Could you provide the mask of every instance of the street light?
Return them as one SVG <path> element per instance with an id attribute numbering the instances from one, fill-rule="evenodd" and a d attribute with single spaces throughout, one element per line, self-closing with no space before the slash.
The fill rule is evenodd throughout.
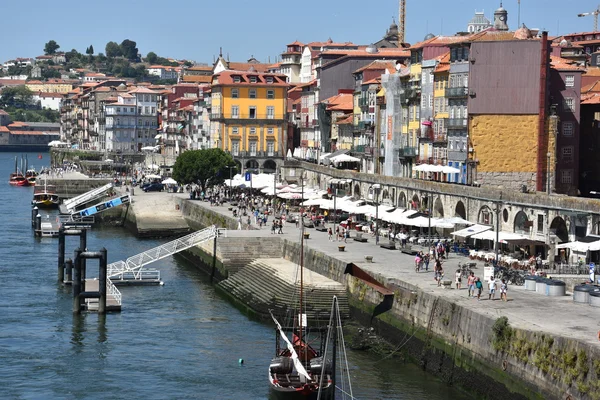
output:
<path id="1" fill-rule="evenodd" d="M 379 244 L 379 237 L 378 230 L 379 232 L 378 211 L 378 207 L 379 203 L 378 199 L 379 193 L 381 187 L 380 184 L 374 184 L 371 186 L 375 194 L 376 215 L 375 218 L 375 240 L 376 244 Z"/>
<path id="2" fill-rule="evenodd" d="M 496 230 L 495 251 L 495 266 L 499 265 L 498 264 L 499 258 L 499 230 L 500 224 L 499 217 L 501 210 L 501 206 L 502 202 L 498 201 L 493 211 L 495 212 L 496 222 Z"/>
<path id="3" fill-rule="evenodd" d="M 231 200 L 232 194 L 232 171 L 234 168 L 237 169 L 237 166 L 235 165 L 233 166 L 226 166 L 227 169 L 229 169 L 230 180 L 229 193 L 229 197 Z"/>

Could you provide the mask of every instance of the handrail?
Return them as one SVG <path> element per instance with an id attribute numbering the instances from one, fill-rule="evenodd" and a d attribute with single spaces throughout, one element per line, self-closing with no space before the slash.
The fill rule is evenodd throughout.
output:
<path id="1" fill-rule="evenodd" d="M 98 198 L 99 196 L 113 187 L 113 183 L 109 183 L 101 187 L 93 189 L 87 192 L 75 197 L 68 199 L 63 202 L 64 206 L 71 212 L 79 205 L 94 199 Z"/>
<path id="2" fill-rule="evenodd" d="M 122 304 L 122 295 L 121 293 L 113 283 L 110 278 L 107 278 L 106 281 L 107 293 L 107 297 L 111 295 L 120 307 Z"/>

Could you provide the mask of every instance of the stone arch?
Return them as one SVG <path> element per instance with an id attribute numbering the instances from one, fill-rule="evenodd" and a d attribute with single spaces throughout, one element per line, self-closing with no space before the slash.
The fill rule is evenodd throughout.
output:
<path id="1" fill-rule="evenodd" d="M 443 202 L 442 204 L 441 198 L 438 197 L 433 204 L 433 217 L 435 217 L 444 218 L 444 211 Z"/>
<path id="2" fill-rule="evenodd" d="M 466 219 L 466 211 L 464 203 L 462 201 L 458 201 L 455 207 L 455 216 L 462 217 L 460 218 Z"/>
<path id="3" fill-rule="evenodd" d="M 493 213 L 490 207 L 486 205 L 485 205 L 480 208 L 480 209 L 478 213 L 478 217 L 477 222 L 481 224 L 489 225 L 493 225 L 494 221 L 493 217 Z"/>
<path id="4" fill-rule="evenodd" d="M 516 215 L 514 219 L 514 229 L 513 227 L 514 232 L 528 232 L 529 230 L 529 220 L 525 212 L 521 211 L 519 211 Z"/>
<path id="5" fill-rule="evenodd" d="M 355 197 L 360 199 L 362 197 L 360 185 L 358 184 L 357 183 L 354 187 L 353 193 L 354 197 Z"/>
<path id="6" fill-rule="evenodd" d="M 241 161 L 234 159 L 234 161 L 236 165 L 236 174 L 241 174 L 242 170 L 242 165 Z"/>
<path id="7" fill-rule="evenodd" d="M 560 243 L 568 242 L 569 239 L 568 234 L 567 226 L 565 220 L 561 217 L 555 217 L 550 225 L 550 233 L 556 235 Z"/>
<path id="8" fill-rule="evenodd" d="M 385 189 L 386 190 L 383 190 L 381 199 L 383 200 L 381 201 L 388 199 L 389 199 L 389 193 L 387 189 Z"/>
<path id="9" fill-rule="evenodd" d="M 263 164 L 263 172 L 266 173 L 275 173 L 277 169 L 277 164 L 274 160 L 268 159 Z"/>
<path id="10" fill-rule="evenodd" d="M 401 191 L 398 196 L 398 201 L 397 206 L 401 208 L 406 208 L 407 206 L 406 194 L 402 191 Z"/>
<path id="11" fill-rule="evenodd" d="M 396 206 L 395 202 L 396 200 L 396 188 L 392 187 L 394 188 L 390 188 L 390 197 L 392 205 Z"/>
<path id="12" fill-rule="evenodd" d="M 257 160 L 251 159 L 252 160 L 248 160 L 245 165 L 245 169 L 250 170 L 253 172 L 258 172 L 259 168 L 259 164 Z"/>
<path id="13" fill-rule="evenodd" d="M 419 210 L 421 203 L 421 201 L 418 195 L 416 194 L 414 194 L 410 203 L 410 209 L 415 210 Z"/>

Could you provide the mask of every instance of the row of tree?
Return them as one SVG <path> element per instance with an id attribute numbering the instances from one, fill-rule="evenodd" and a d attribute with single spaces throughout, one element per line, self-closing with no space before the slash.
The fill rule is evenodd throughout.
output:
<path id="1" fill-rule="evenodd" d="M 3 88 L 2 95 L 0 98 L 0 109 L 3 109 L 10 114 L 12 120 L 17 121 L 44 122 L 58 122 L 60 116 L 58 111 L 46 109 L 42 109 L 40 105 L 33 100 L 33 93 L 25 85 L 19 86 L 10 86 Z"/>

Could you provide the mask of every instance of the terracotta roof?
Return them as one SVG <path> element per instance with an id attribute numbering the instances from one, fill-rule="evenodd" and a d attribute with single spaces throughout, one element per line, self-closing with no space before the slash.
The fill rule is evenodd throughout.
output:
<path id="1" fill-rule="evenodd" d="M 466 36 L 437 36 L 417 43 L 411 46 L 409 49 L 412 50 L 420 49 L 426 47 L 439 47 L 457 43 L 466 42 L 471 38 L 471 34 Z"/>
<path id="2" fill-rule="evenodd" d="M 26 84 L 26 80 L 6 79 L 0 79 L 0 86 L 17 86 L 24 85 Z"/>
<path id="3" fill-rule="evenodd" d="M 317 57 L 321 54 L 326 55 L 336 55 L 356 57 L 374 57 L 378 56 L 387 57 L 410 57 L 410 51 L 406 49 L 398 48 L 381 48 L 375 53 L 368 52 L 365 47 L 361 49 L 355 50 L 354 49 L 350 50 L 331 49 L 331 50 L 326 49 L 318 53 L 315 57 Z"/>
<path id="4" fill-rule="evenodd" d="M 36 94 L 38 97 L 45 98 L 64 98 L 65 96 L 65 94 L 59 93 L 40 92 Z"/>
<path id="5" fill-rule="evenodd" d="M 228 65 L 228 69 L 230 70 L 243 71 L 249 71 L 253 69 L 257 72 L 266 72 L 270 65 L 269 64 L 257 63 L 245 63 L 233 62 L 229 62 Z"/>
<path id="6" fill-rule="evenodd" d="M 9 115 L 5 110 L 1 109 L 0 110 L 0 115 Z"/>
<path id="7" fill-rule="evenodd" d="M 39 85 L 43 84 L 43 82 L 38 80 L 29 80 L 31 81 L 27 81 L 26 84 L 41 84 Z"/>
<path id="8" fill-rule="evenodd" d="M 391 73 L 395 72 L 395 63 L 387 60 L 375 60 L 365 66 L 362 67 L 353 72 L 358 73 L 367 70 L 386 70 Z"/>
<path id="9" fill-rule="evenodd" d="M 143 93 L 152 94 L 156 94 L 156 92 L 145 87 L 138 87 L 130 91 L 128 92 L 130 93 Z"/>
<path id="10" fill-rule="evenodd" d="M 99 87 L 93 90 L 93 92 L 110 92 L 111 90 L 111 88 L 110 87 L 102 86 L 103 87 Z"/>
<path id="11" fill-rule="evenodd" d="M 585 73 L 584 72 L 584 76 L 600 76 L 600 68 L 596 67 L 588 67 Z"/>
<path id="12" fill-rule="evenodd" d="M 189 71 L 208 71 L 212 72 L 213 68 L 212 66 L 193 66 L 186 69 Z"/>
<path id="13" fill-rule="evenodd" d="M 480 32 L 471 36 L 469 42 L 481 42 L 502 41 L 525 40 L 539 40 L 541 39 L 535 36 L 531 37 L 525 35 L 525 34 L 521 27 L 519 30 L 513 32 L 511 31 L 501 31 L 490 29 Z"/>
<path id="14" fill-rule="evenodd" d="M 594 93 L 589 93 L 581 96 L 581 104 L 583 105 L 587 105 L 600 104 L 600 93 L 596 92 L 592 92 Z"/>
<path id="15" fill-rule="evenodd" d="M 342 125 L 352 124 L 353 122 L 353 114 L 348 114 L 350 115 L 339 117 L 335 123 L 335 124 Z"/>
<path id="16" fill-rule="evenodd" d="M 354 107 L 353 102 L 353 94 L 345 93 L 340 94 L 336 95 L 322 101 L 323 103 L 327 104 L 327 110 L 336 111 L 352 111 Z"/>
<path id="17" fill-rule="evenodd" d="M 287 45 L 288 46 L 292 46 L 296 45 L 300 46 L 304 46 L 305 45 L 297 40 Z"/>
<path id="18" fill-rule="evenodd" d="M 598 80 L 581 88 L 581 93 L 583 98 L 583 95 L 592 92 L 600 92 L 600 80 Z"/>
<path id="19" fill-rule="evenodd" d="M 23 130 L 25 131 L 19 130 L 10 130 L 11 135 L 47 135 L 48 133 L 44 131 L 35 131 Z M 54 134 L 58 135 L 58 132 L 54 133 Z"/>
<path id="20" fill-rule="evenodd" d="M 373 84 L 379 84 L 381 81 L 381 77 L 380 77 L 365 81 L 367 82 L 362 82 L 362 85 Z"/>
<path id="21" fill-rule="evenodd" d="M 448 72 L 450 68 L 450 52 L 446 52 L 446 53 L 442 55 L 437 66 L 436 67 L 433 73 L 437 73 Z"/>
<path id="22" fill-rule="evenodd" d="M 10 132 L 10 130 L 5 126 L 0 126 L 0 132 Z"/>
<path id="23" fill-rule="evenodd" d="M 182 78 L 182 82 L 197 83 L 210 83 L 212 80 L 212 75 L 183 75 Z"/>
<path id="24" fill-rule="evenodd" d="M 572 61 L 570 60 L 555 56 L 550 55 L 550 59 L 551 63 L 551 68 L 558 70 L 566 70 L 579 71 L 583 72 L 585 70 L 584 68 L 579 66 Z"/>
<path id="25" fill-rule="evenodd" d="M 220 85 L 224 84 L 233 85 L 231 84 L 239 85 L 284 86 L 290 86 L 286 81 L 287 77 L 284 74 L 255 72 L 245 71 L 227 70 L 221 72 L 215 76 L 214 82 L 218 79 L 218 83 L 214 83 L 214 85 Z M 233 76 L 240 76 L 242 81 L 238 83 L 233 81 Z M 250 83 L 250 76 L 254 76 L 257 77 L 257 83 Z M 266 83 L 266 77 L 273 77 L 273 83 Z"/>
<path id="26" fill-rule="evenodd" d="M 318 80 L 314 79 L 308 82 L 304 83 L 302 83 L 297 85 L 296 88 L 301 88 L 311 86 L 316 84 Z"/>

